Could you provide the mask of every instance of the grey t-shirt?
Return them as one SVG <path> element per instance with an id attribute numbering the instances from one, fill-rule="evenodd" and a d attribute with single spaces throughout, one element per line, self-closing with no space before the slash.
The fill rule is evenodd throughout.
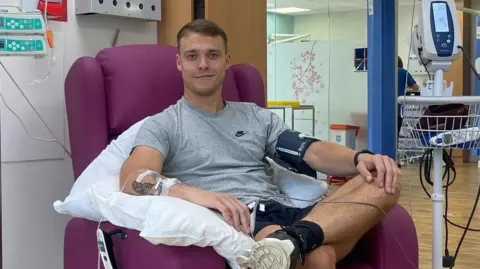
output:
<path id="1" fill-rule="evenodd" d="M 185 184 L 206 190 L 215 192 L 232 194 L 246 204 L 257 199 L 272 199 L 287 205 L 291 205 L 289 201 L 283 198 L 270 198 L 281 193 L 279 188 L 275 183 L 273 177 L 273 171 L 265 157 L 274 154 L 277 139 L 280 133 L 289 128 L 275 113 L 251 103 L 241 102 L 226 102 L 226 106 L 222 111 L 215 113 L 209 113 L 198 109 L 183 97 L 176 104 L 147 119 L 138 132 L 134 146 L 144 145 L 159 150 L 165 156 L 165 160 L 162 172 L 164 176 L 177 178 Z"/>

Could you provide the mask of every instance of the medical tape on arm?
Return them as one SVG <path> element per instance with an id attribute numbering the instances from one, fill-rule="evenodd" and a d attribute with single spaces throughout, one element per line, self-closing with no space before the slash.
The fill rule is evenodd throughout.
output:
<path id="1" fill-rule="evenodd" d="M 136 179 L 136 182 L 140 183 L 141 181 L 142 183 L 143 178 L 148 175 L 154 173 L 156 175 L 157 173 L 153 171 L 149 170 L 145 170 L 145 171 L 139 174 Z"/>
<path id="2" fill-rule="evenodd" d="M 154 175 L 152 176 L 155 182 L 155 186 L 154 187 L 155 191 L 154 195 L 157 196 L 168 196 L 169 190 L 171 187 L 182 182 L 177 179 L 178 178 L 163 178 L 159 177 L 157 172 L 149 170 L 146 170 L 139 174 L 136 179 L 136 182 L 141 183 L 145 177 L 145 176 Z"/>
<path id="3" fill-rule="evenodd" d="M 155 195 L 158 196 L 168 196 L 169 189 L 173 186 L 182 182 L 177 179 L 178 178 L 164 178 L 159 180 L 155 186 Z"/>

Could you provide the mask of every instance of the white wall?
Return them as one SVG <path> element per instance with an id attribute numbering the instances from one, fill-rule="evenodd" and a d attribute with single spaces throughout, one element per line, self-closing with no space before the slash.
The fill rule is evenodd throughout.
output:
<path id="1" fill-rule="evenodd" d="M 69 218 L 55 212 L 52 205 L 55 200 L 63 200 L 68 194 L 73 183 L 73 177 L 70 158 L 61 159 L 11 162 L 7 163 L 3 162 L 1 169 L 2 205 L 3 269 L 63 269 L 63 247 L 64 231 Z M 137 43 L 156 43 L 156 24 L 110 17 L 98 17 L 92 16 L 76 18 L 74 14 L 75 1 L 69 0 L 69 23 L 50 22 L 51 28 L 56 32 L 62 32 L 65 38 L 65 51 L 63 59 L 63 77 L 67 74 L 68 69 L 79 56 L 94 56 L 100 49 L 110 46 L 116 27 L 121 29 L 118 45 Z M 28 110 L 29 113 L 22 113 L 31 118 L 24 118 L 28 128 L 32 130 L 43 127 L 26 106 L 20 106 L 19 114 Z M 21 139 L 25 137 L 23 129 L 18 123 L 16 128 L 2 128 L 2 137 L 14 132 Z M 42 141 L 26 148 L 19 147 L 13 150 L 24 151 L 39 151 Z M 45 74 L 45 67 L 38 63 L 39 74 L 33 74 L 38 78 Z M 6 95 L 15 93 L 16 88 L 3 88 L 2 92 Z M 11 116 L 10 112 L 6 110 L 2 101 L 0 109 L 3 116 Z M 2 4 L 20 4 L 20 0 L 2 0 Z M 61 104 L 54 104 L 58 106 L 63 106 L 64 98 L 56 96 Z M 9 141 L 2 141 L 3 148 Z M 23 74 L 11 74 L 21 78 Z M 66 127 L 65 123 L 65 137 L 68 137 Z M 63 88 L 56 91 L 63 93 Z"/>
<path id="2" fill-rule="evenodd" d="M 353 72 L 353 62 L 354 48 L 367 47 L 367 10 L 358 11 L 340 12 L 328 14 L 307 15 L 294 17 L 294 32 L 298 34 L 311 34 L 311 40 L 330 41 L 330 49 L 324 53 L 329 54 L 329 91 L 330 123 L 359 125 L 362 129 L 357 140 L 357 148 L 367 148 L 367 136 L 366 132 L 367 116 L 367 72 Z M 398 55 L 401 56 L 406 68 L 408 57 L 413 6 L 399 7 L 398 20 Z M 415 13 L 414 24 L 418 20 Z M 423 75 L 418 77 L 423 79 Z"/>

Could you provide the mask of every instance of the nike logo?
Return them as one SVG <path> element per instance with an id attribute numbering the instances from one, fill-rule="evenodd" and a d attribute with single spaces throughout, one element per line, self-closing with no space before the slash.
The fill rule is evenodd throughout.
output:
<path id="1" fill-rule="evenodd" d="M 240 137 L 246 134 L 248 132 L 242 131 L 237 131 L 235 135 L 236 137 Z"/>

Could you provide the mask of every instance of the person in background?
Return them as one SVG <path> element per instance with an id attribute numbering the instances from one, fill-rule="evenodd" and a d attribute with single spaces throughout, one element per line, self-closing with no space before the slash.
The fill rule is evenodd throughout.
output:
<path id="1" fill-rule="evenodd" d="M 398 96 L 403 96 L 405 95 L 405 91 L 410 92 L 419 90 L 419 86 L 411 74 L 405 69 L 404 68 L 402 59 L 398 55 Z M 401 106 L 402 105 L 398 104 L 398 108 L 397 121 L 398 125 L 397 130 L 397 136 L 399 136 L 402 124 L 401 110 Z"/>

